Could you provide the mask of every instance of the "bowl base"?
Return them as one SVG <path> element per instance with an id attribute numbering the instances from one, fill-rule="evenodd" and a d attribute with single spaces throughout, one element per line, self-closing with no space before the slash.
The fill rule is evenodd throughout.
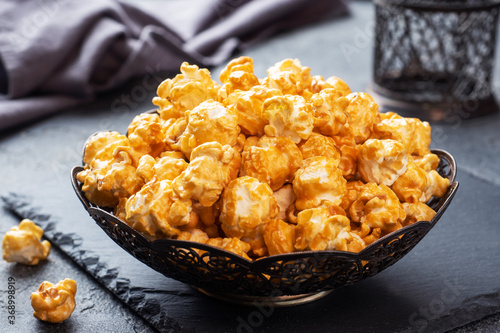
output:
<path id="1" fill-rule="evenodd" d="M 305 294 L 270 297 L 262 296 L 253 296 L 218 293 L 213 293 L 203 289 L 195 287 L 193 288 L 206 295 L 213 298 L 227 302 L 241 305 L 254 306 L 290 307 L 304 304 L 312 302 L 322 298 L 330 294 L 333 290 L 322 291 L 318 292 Z"/>

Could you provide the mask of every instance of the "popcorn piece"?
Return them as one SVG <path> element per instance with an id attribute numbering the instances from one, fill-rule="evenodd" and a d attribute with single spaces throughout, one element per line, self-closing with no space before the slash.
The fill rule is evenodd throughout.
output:
<path id="1" fill-rule="evenodd" d="M 273 218 L 278 214 L 278 208 L 276 200 L 271 189 L 267 184 L 259 182 L 256 178 L 244 176 L 231 181 L 223 193 L 220 220 L 222 224 L 222 229 L 228 237 L 235 237 L 249 243 L 254 253 L 260 256 L 264 255 L 266 251 L 263 238 L 262 229 L 266 220 Z"/>
<path id="2" fill-rule="evenodd" d="M 279 89 L 283 94 L 298 95 L 303 94 L 310 86 L 312 81 L 312 77 L 310 74 L 310 68 L 302 66 L 298 59 L 286 59 L 267 69 L 268 75 L 262 83 L 270 88 Z"/>
<path id="3" fill-rule="evenodd" d="M 91 136 L 87 141 L 85 145 L 83 161 L 85 165 L 89 165 L 93 160 L 109 161 L 115 159 L 115 152 L 116 148 L 121 147 L 129 147 L 129 142 L 127 137 L 118 133 L 119 132 L 108 131 L 110 132 L 99 132 Z"/>
<path id="4" fill-rule="evenodd" d="M 186 61 L 180 67 L 181 74 L 179 74 L 173 79 L 167 79 L 160 84 L 157 90 L 158 97 L 153 98 L 153 103 L 159 107 L 158 111 L 162 119 L 166 120 L 172 118 L 178 118 L 183 117 L 186 110 L 191 110 L 203 102 L 210 99 L 216 100 L 219 85 L 211 79 L 210 72 L 206 69 L 200 69 L 195 65 L 189 65 Z"/>
<path id="5" fill-rule="evenodd" d="M 410 160 L 408 164 L 408 168 L 406 172 L 397 179 L 392 186 L 392 188 L 401 201 L 410 203 L 425 202 L 431 199 L 432 196 L 441 197 L 445 194 L 449 186 L 449 180 L 440 176 L 435 170 L 433 170 L 426 172 L 421 168 L 417 166 L 417 164 Z"/>
<path id="6" fill-rule="evenodd" d="M 11 228 L 5 235 L 2 242 L 3 259 L 9 262 L 15 262 L 28 265 L 36 265 L 41 260 L 45 260 L 50 253 L 51 245 L 47 239 L 40 243 L 40 240 L 43 234 L 43 229 L 34 224 L 31 220 L 25 219 L 20 222 L 19 226 Z"/>
<path id="7" fill-rule="evenodd" d="M 276 96 L 280 96 L 283 94 L 277 89 L 271 89 L 262 85 L 252 86 L 248 91 L 236 91 L 229 95 L 222 103 L 238 116 L 238 124 L 241 128 L 241 131 L 247 135 L 255 135 L 262 136 L 264 133 L 264 128 L 268 121 L 261 117 L 264 101 L 269 98 Z"/>
<path id="8" fill-rule="evenodd" d="M 181 232 L 177 238 L 179 240 L 194 241 L 192 242 L 206 243 L 209 239 L 208 235 L 203 231 L 199 229 L 191 229 L 193 230 L 185 231 Z"/>
<path id="9" fill-rule="evenodd" d="M 335 249 L 341 251 L 347 251 L 357 253 L 364 249 L 370 243 L 366 243 L 365 240 L 360 237 L 353 231 L 349 231 L 350 227 L 346 227 L 340 231 L 336 238 L 335 243 Z"/>
<path id="10" fill-rule="evenodd" d="M 359 180 L 355 181 L 348 181 L 346 184 L 346 192 L 344 196 L 340 205 L 340 207 L 346 211 L 348 211 L 354 201 L 355 202 L 358 198 L 359 196 L 362 191 L 365 184 L 362 181 Z"/>
<path id="11" fill-rule="evenodd" d="M 217 238 L 210 238 L 206 243 L 206 244 L 226 250 L 232 252 L 245 258 L 251 260 L 247 254 L 247 252 L 251 250 L 251 245 L 239 239 L 234 237 L 230 238 L 225 238 L 219 237 Z"/>
<path id="12" fill-rule="evenodd" d="M 77 175 L 77 179 L 83 183 L 82 189 L 85 193 L 85 196 L 93 203 L 99 206 L 112 207 L 116 206 L 120 198 L 124 197 L 128 198 L 133 194 L 140 190 L 144 183 L 143 179 L 137 174 L 136 169 L 133 165 L 133 160 L 128 150 L 123 150 L 119 146 L 114 153 L 114 160 L 108 161 L 93 160 L 91 164 L 84 170 Z"/>
<path id="13" fill-rule="evenodd" d="M 373 182 L 390 186 L 403 174 L 406 172 L 408 165 L 408 154 L 406 149 L 400 142 L 389 139 L 385 140 L 369 139 L 360 146 L 358 158 L 358 169 L 361 175 L 366 182 Z"/>
<path id="14" fill-rule="evenodd" d="M 136 170 L 137 175 L 141 177 L 144 181 L 144 183 L 146 183 L 150 181 L 156 176 L 154 168 L 156 161 L 152 156 L 148 155 L 143 155 L 139 161 L 139 162 L 138 166 Z"/>
<path id="15" fill-rule="evenodd" d="M 246 91 L 252 87 L 260 84 L 258 79 L 254 73 L 253 58 L 243 56 L 230 61 L 222 71 L 219 78 L 224 85 L 219 89 L 219 99 L 223 100 L 232 93 L 237 90 Z"/>
<path id="16" fill-rule="evenodd" d="M 311 102 L 313 106 L 314 114 L 314 126 L 321 134 L 331 136 L 336 135 L 348 125 L 349 114 L 345 111 L 349 104 L 349 100 L 341 95 L 343 93 L 331 88 L 327 88 L 316 94 L 311 97 Z"/>
<path id="17" fill-rule="evenodd" d="M 296 229 L 296 239 L 295 248 L 300 251 L 307 250 L 336 250 L 340 248 L 345 248 L 345 243 L 336 238 L 342 230 L 350 231 L 350 220 L 339 211 L 332 213 L 328 207 L 320 207 L 303 210 L 297 215 L 298 221 Z"/>
<path id="18" fill-rule="evenodd" d="M 85 193 L 86 197 L 93 203 L 100 206 L 112 207 L 116 205 L 121 197 L 128 197 L 139 190 L 143 183 L 142 179 L 136 175 L 136 171 L 135 166 L 138 162 L 141 154 L 130 147 L 128 139 L 116 132 L 101 132 L 90 137 L 86 144 L 85 148 L 84 157 L 85 169 L 77 174 L 77 179 L 83 184 L 82 189 Z"/>
<path id="19" fill-rule="evenodd" d="M 314 114 L 310 104 L 302 97 L 297 95 L 274 96 L 266 100 L 263 105 L 263 109 L 262 118 L 270 123 L 263 128 L 267 136 L 281 136 L 289 138 L 297 145 L 303 139 L 308 139 L 312 132 L 313 128 L 313 120 Z"/>
<path id="20" fill-rule="evenodd" d="M 165 142 L 167 146 L 167 148 L 174 151 L 178 148 L 177 143 L 180 137 L 184 132 L 187 126 L 187 121 L 184 116 L 180 118 L 173 118 L 163 121 L 162 126 L 165 138 Z"/>
<path id="21" fill-rule="evenodd" d="M 413 161 L 417 166 L 426 172 L 428 172 L 437 168 L 440 160 L 438 156 L 432 153 L 431 153 L 420 156 L 414 155 L 410 156 Z"/>
<path id="22" fill-rule="evenodd" d="M 45 281 L 40 285 L 37 291 L 31 294 L 31 304 L 34 310 L 33 314 L 36 319 L 53 323 L 59 323 L 69 318 L 73 312 L 76 306 L 75 297 L 77 286 L 75 281 L 70 279 L 66 279 L 58 282 L 55 286 L 49 282 Z"/>
<path id="23" fill-rule="evenodd" d="M 428 122 L 423 122 L 416 118 L 406 118 L 392 112 L 382 113 L 381 116 L 382 120 L 373 126 L 373 133 L 376 138 L 383 139 L 392 139 L 401 142 L 407 149 L 410 154 L 421 155 L 421 156 L 430 153 L 429 148 L 431 141 L 431 129 Z"/>
<path id="24" fill-rule="evenodd" d="M 287 182 L 292 181 L 295 173 L 299 167 L 302 160 L 302 155 L 299 149 L 290 139 L 283 137 L 272 137 L 264 136 L 259 139 L 252 137 L 247 140 L 242 155 L 242 160 L 240 176 L 250 176 L 268 184 L 272 190 L 276 190 L 281 187 Z"/>
<path id="25" fill-rule="evenodd" d="M 294 204 L 296 197 L 291 183 L 280 188 L 273 193 L 274 198 L 276 199 L 279 210 L 278 215 L 277 213 L 276 219 L 282 220 L 284 221 L 288 221 L 287 211 L 294 208 Z"/>
<path id="26" fill-rule="evenodd" d="M 191 161 L 188 166 L 172 183 L 173 188 L 180 198 L 185 199 L 193 199 L 199 201 L 202 205 L 207 207 L 212 205 L 219 199 L 220 195 L 229 182 L 237 176 L 240 164 L 241 158 L 238 152 L 228 145 L 223 146 L 216 142 L 210 142 L 201 145 L 194 149 L 191 155 Z"/>
<path id="27" fill-rule="evenodd" d="M 208 100 L 201 103 L 193 109 L 186 112 L 187 126 L 183 134 L 179 137 L 178 144 L 178 148 L 190 159 L 190 155 L 193 149 L 204 143 L 211 142 L 217 142 L 223 145 L 228 145 L 233 146 L 237 142 L 240 131 L 238 124 L 238 118 L 225 107 L 221 104 L 212 100 Z"/>
<path id="28" fill-rule="evenodd" d="M 197 202 L 193 204 L 193 210 L 198 216 L 202 223 L 206 226 L 212 226 L 218 221 L 220 212 L 220 207 L 219 202 L 221 201 L 219 201 L 208 207 L 206 207 Z"/>
<path id="29" fill-rule="evenodd" d="M 232 147 L 239 153 L 241 153 L 243 150 L 246 140 L 246 136 L 242 133 L 241 132 L 238 136 L 237 140 L 234 146 Z"/>
<path id="30" fill-rule="evenodd" d="M 161 124 L 159 114 L 140 114 L 134 118 L 128 128 L 128 138 L 131 147 L 142 154 L 148 154 L 154 157 L 158 156 L 164 149 L 166 145 L 165 142 L 165 135 Z"/>
<path id="31" fill-rule="evenodd" d="M 339 205 L 346 191 L 346 180 L 343 178 L 342 173 L 337 167 L 339 161 L 328 157 L 319 156 L 310 158 L 305 160 L 301 168 L 296 172 L 293 186 L 297 199 L 295 204 L 297 209 L 301 210 L 318 207 L 324 203 L 328 202 L 335 205 Z"/>
<path id="32" fill-rule="evenodd" d="M 289 253 L 294 251 L 295 233 L 294 226 L 287 223 L 279 219 L 272 219 L 267 221 L 264 227 L 264 233 L 263 235 L 266 247 L 267 247 L 269 255 L 275 255 L 285 253 Z"/>
<path id="33" fill-rule="evenodd" d="M 334 76 L 330 77 L 325 81 L 321 75 L 317 75 L 312 77 L 311 87 L 310 88 L 311 92 L 315 93 L 319 93 L 321 91 L 325 89 L 334 89 L 339 97 L 345 97 L 351 93 L 350 89 L 346 82 L 339 78 Z"/>
<path id="34" fill-rule="evenodd" d="M 333 136 L 332 138 L 334 141 L 336 146 L 340 149 L 341 153 L 340 162 L 338 167 L 342 172 L 344 178 L 349 179 L 353 178 L 357 173 L 357 167 L 358 153 L 359 149 L 354 140 L 350 138 L 337 136 Z"/>
<path id="35" fill-rule="evenodd" d="M 369 138 L 372 132 L 372 126 L 378 121 L 378 106 L 370 95 L 363 93 L 352 93 L 345 97 L 349 100 L 349 105 L 347 106 L 346 111 L 350 116 L 349 124 L 352 131 L 352 135 L 357 144 L 361 144 Z"/>
<path id="36" fill-rule="evenodd" d="M 174 154 L 166 154 L 159 158 L 155 159 L 149 155 L 145 155 L 140 159 L 139 164 L 137 168 L 137 173 L 144 181 L 146 183 L 154 179 L 161 181 L 162 180 L 173 180 L 183 172 L 188 166 L 188 164 L 182 157 L 180 158 Z"/>
<path id="37" fill-rule="evenodd" d="M 406 203 L 406 202 L 402 204 L 404 208 L 406 214 L 406 218 L 403 224 L 403 226 L 409 225 L 419 221 L 431 221 L 434 216 L 435 216 L 436 212 L 431 208 L 424 203 L 419 202 L 413 203 Z"/>
<path id="38" fill-rule="evenodd" d="M 171 181 L 167 180 L 150 182 L 143 186 L 141 190 L 132 196 L 126 201 L 124 209 L 125 216 L 124 221 L 136 230 L 143 232 L 151 236 L 161 238 L 165 236 L 170 237 L 177 236 L 180 232 L 178 227 L 189 224 L 194 217 L 192 213 L 192 202 L 188 199 L 179 198 L 173 190 Z"/>
<path id="39" fill-rule="evenodd" d="M 312 133 L 310 137 L 299 145 L 300 150 L 304 160 L 311 157 L 322 156 L 332 158 L 340 161 L 341 157 L 341 153 L 340 149 L 336 146 L 335 141 L 330 137 L 324 136 L 320 134 L 316 133 Z"/>
<path id="40" fill-rule="evenodd" d="M 363 241 L 365 245 L 369 245 L 376 241 L 381 237 L 382 231 L 380 228 L 371 228 L 367 225 L 363 223 L 359 223 L 359 227 L 358 225 L 357 227 L 358 223 L 351 223 L 351 233 L 354 234 L 359 237 Z M 397 223 L 393 229 L 399 228 L 398 224 Z"/>
<path id="41" fill-rule="evenodd" d="M 406 216 L 403 207 L 395 193 L 388 187 L 382 184 L 380 185 L 371 182 L 364 185 L 361 190 L 357 199 L 353 202 L 348 211 L 350 217 L 353 222 L 360 222 L 367 225 L 370 229 L 380 228 L 383 233 L 388 233 L 393 231 L 400 227 Z"/>

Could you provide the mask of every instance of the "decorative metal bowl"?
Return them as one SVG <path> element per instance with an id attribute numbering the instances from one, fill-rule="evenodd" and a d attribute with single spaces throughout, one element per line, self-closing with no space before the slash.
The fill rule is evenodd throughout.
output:
<path id="1" fill-rule="evenodd" d="M 229 301 L 245 304 L 251 304 L 256 301 L 267 303 L 271 303 L 275 306 L 286 306 L 304 303 L 319 298 L 340 287 L 353 284 L 378 273 L 395 263 L 409 252 L 427 233 L 437 222 L 448 207 L 458 188 L 458 183 L 454 181 L 456 174 L 456 164 L 454 159 L 448 152 L 441 150 L 432 150 L 440 159 L 438 170 L 439 174 L 450 179 L 450 185 L 445 195 L 441 198 L 432 198 L 427 204 L 437 212 L 433 220 L 417 222 L 379 239 L 358 253 L 338 251 L 306 251 L 270 256 L 252 261 L 225 250 L 197 242 L 168 239 L 151 241 L 119 219 L 108 209 L 96 206 L 89 202 L 81 188 L 82 184 L 77 181 L 76 176 L 83 168 L 78 166 L 72 169 L 72 185 L 78 197 L 89 214 L 111 239 L 133 256 L 150 267 L 168 277 L 178 280 L 194 287 L 208 295 Z"/>

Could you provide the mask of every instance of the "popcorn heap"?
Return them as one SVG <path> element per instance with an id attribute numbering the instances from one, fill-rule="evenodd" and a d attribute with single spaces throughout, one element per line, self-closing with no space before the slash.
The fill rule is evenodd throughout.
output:
<path id="1" fill-rule="evenodd" d="M 114 207 L 116 215 L 132 227 L 154 239 L 171 238 L 201 242 L 228 250 L 248 258 L 305 250 L 337 250 L 358 252 L 384 235 L 417 221 L 431 219 L 436 213 L 425 204 L 432 196 L 442 197 L 450 184 L 435 171 L 440 159 L 429 151 L 431 129 L 428 123 L 412 118 L 404 118 L 394 113 L 380 113 L 372 97 L 365 93 L 352 93 L 345 82 L 335 77 L 311 76 L 309 68 L 302 66 L 298 60 L 287 59 L 269 68 L 266 79 L 259 79 L 254 75 L 253 60 L 248 57 L 240 57 L 230 62 L 220 74 L 221 86 L 213 81 L 208 70 L 184 63 L 180 75 L 162 82 L 152 103 L 158 106 L 157 114 L 141 114 L 134 118 L 128 129 L 128 137 L 115 132 L 102 132 L 90 138 L 86 144 L 84 160 L 85 168 L 78 176 L 88 199 L 98 206 Z"/>

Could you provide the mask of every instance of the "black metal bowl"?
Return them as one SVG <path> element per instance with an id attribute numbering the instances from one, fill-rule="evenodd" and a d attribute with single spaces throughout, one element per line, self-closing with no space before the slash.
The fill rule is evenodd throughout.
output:
<path id="1" fill-rule="evenodd" d="M 433 154 L 439 155 L 440 161 L 437 171 L 450 180 L 450 185 L 445 195 L 441 198 L 432 198 L 427 204 L 434 209 L 437 213 L 431 221 L 421 221 L 410 225 L 379 239 L 358 253 L 338 251 L 307 251 L 269 256 L 253 261 L 248 260 L 231 252 L 201 243 L 169 239 L 151 241 L 119 219 L 109 211 L 94 205 L 86 198 L 75 176 L 84 168 L 74 167 L 71 174 L 73 187 L 83 206 L 100 227 L 121 247 L 137 259 L 166 276 L 188 284 L 211 296 L 239 303 L 250 304 L 256 300 L 263 302 L 272 302 L 274 306 L 283 306 L 299 304 L 319 298 L 340 287 L 353 284 L 378 273 L 395 263 L 409 252 L 427 233 L 437 222 L 448 207 L 458 188 L 458 182 L 454 182 L 456 174 L 456 164 L 454 158 L 445 150 L 432 150 Z"/>

